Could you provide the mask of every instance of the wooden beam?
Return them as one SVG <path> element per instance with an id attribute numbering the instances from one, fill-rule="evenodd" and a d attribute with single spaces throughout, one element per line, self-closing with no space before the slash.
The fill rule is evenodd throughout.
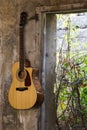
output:
<path id="1" fill-rule="evenodd" d="M 73 12 L 77 11 L 75 12 L 81 11 L 79 12 L 86 11 L 87 11 L 87 3 L 83 3 L 85 2 L 81 3 L 69 4 L 60 5 L 62 4 L 55 6 L 44 6 L 36 7 L 36 13 L 41 13 L 39 12 L 44 13 L 64 13 L 69 12 Z"/>

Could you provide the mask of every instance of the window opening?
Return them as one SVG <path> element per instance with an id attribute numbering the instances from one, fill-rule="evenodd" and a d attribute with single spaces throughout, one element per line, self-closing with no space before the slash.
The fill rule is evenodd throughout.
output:
<path id="1" fill-rule="evenodd" d="M 83 128 L 86 130 L 87 130 L 87 105 L 87 14 L 86 12 L 84 13 L 80 13 L 58 14 L 56 15 L 57 17 L 56 42 L 56 70 L 55 68 L 56 74 L 56 82 L 54 85 L 54 90 L 56 103 L 57 117 L 57 124 L 58 128 L 66 130 L 82 130 Z"/>

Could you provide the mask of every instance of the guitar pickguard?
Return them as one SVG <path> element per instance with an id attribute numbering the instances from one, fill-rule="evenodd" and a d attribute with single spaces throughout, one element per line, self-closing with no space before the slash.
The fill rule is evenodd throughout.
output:
<path id="1" fill-rule="evenodd" d="M 31 80 L 29 72 L 26 70 L 27 75 L 26 73 L 25 83 L 25 86 L 31 86 Z"/>

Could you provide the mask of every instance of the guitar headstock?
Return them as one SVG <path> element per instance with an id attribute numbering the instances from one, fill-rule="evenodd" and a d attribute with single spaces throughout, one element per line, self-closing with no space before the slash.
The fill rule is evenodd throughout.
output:
<path id="1" fill-rule="evenodd" d="M 27 16 L 28 16 L 26 12 L 22 12 L 20 16 L 20 26 L 25 26 L 27 22 Z"/>

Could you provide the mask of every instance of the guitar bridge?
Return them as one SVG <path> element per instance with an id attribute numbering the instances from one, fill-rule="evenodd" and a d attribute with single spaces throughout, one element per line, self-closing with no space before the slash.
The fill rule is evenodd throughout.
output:
<path id="1" fill-rule="evenodd" d="M 15 91 L 24 91 L 29 89 L 26 87 L 20 87 L 15 89 L 17 90 Z"/>

